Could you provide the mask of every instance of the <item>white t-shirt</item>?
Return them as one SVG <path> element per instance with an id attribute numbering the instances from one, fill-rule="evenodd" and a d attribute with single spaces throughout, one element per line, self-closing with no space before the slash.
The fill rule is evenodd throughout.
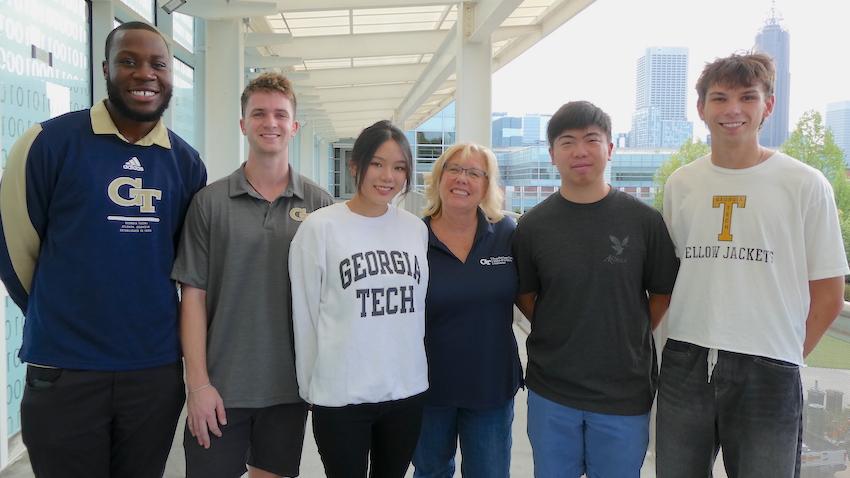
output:
<path id="1" fill-rule="evenodd" d="M 365 217 L 351 211 L 345 203 L 339 203 L 314 211 L 299 228 L 290 246 L 289 267 L 291 278 L 296 369 L 300 395 L 306 402 L 323 406 L 340 406 L 363 403 L 375 403 L 406 398 L 425 391 L 428 387 L 424 334 L 425 300 L 428 281 L 427 247 L 428 233 L 423 221 L 410 213 L 392 206 L 380 217 Z"/>
<path id="2" fill-rule="evenodd" d="M 728 169 L 715 166 L 707 155 L 671 174 L 665 188 L 664 215 L 681 263 L 667 319 L 670 338 L 716 349 L 774 358 L 801 365 L 806 321 L 809 309 L 809 281 L 845 275 L 849 272 L 831 186 L 819 171 L 778 151 L 761 164 L 746 169 Z"/>

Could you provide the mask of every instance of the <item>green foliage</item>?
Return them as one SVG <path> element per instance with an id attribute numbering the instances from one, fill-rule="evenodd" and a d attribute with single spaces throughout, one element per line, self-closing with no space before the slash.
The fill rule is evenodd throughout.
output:
<path id="1" fill-rule="evenodd" d="M 802 116 L 793 132 L 781 148 L 783 152 L 821 171 L 832 185 L 839 214 L 840 224 L 846 252 L 850 253 L 850 182 L 847 177 L 846 167 L 841 149 L 836 145 L 831 131 L 824 126 L 820 113 L 816 111 L 807 111 Z"/>
<path id="2" fill-rule="evenodd" d="M 672 155 L 666 162 L 662 164 L 656 172 L 654 180 L 656 187 L 656 194 L 654 200 L 655 209 L 662 210 L 663 202 L 664 187 L 669 176 L 678 168 L 710 153 L 710 147 L 699 139 L 695 142 L 691 138 L 681 146 L 679 150 Z"/>
<path id="3" fill-rule="evenodd" d="M 820 113 L 816 111 L 808 111 L 803 114 L 796 127 L 786 142 L 782 145 L 781 150 L 787 154 L 823 172 L 831 184 L 835 193 L 836 202 L 840 210 L 847 211 L 850 215 L 850 183 L 847 178 L 846 169 L 842 152 L 835 142 L 831 131 L 824 126 Z"/>

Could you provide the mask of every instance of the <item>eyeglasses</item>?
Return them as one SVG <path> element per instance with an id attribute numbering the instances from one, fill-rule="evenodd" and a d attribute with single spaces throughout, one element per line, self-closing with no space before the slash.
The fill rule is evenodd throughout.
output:
<path id="1" fill-rule="evenodd" d="M 478 180 L 487 177 L 487 172 L 477 168 L 466 168 L 455 165 L 444 165 L 443 169 L 449 176 L 454 177 L 459 177 L 462 173 L 466 173 L 467 177 L 474 180 Z"/>

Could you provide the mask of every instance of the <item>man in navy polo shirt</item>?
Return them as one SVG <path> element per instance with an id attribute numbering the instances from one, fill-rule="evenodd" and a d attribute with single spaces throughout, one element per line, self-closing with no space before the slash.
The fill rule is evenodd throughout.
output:
<path id="1" fill-rule="evenodd" d="M 610 118 L 603 110 L 586 101 L 566 103 L 550 120 L 547 133 L 552 161 L 561 174 L 561 189 L 524 215 L 517 226 L 513 247 L 519 274 L 519 307 L 531 321 L 532 330 L 527 341 L 528 431 L 533 451 L 535 476 L 541 478 L 591 476 L 638 477 L 648 443 L 649 416 L 657 376 L 651 330 L 662 318 L 675 282 L 677 263 L 673 246 L 660 213 L 631 196 L 615 190 L 605 182 L 604 171 L 613 149 Z"/>
<path id="2" fill-rule="evenodd" d="M 22 407 L 22 435 L 36 477 L 143 478 L 162 476 L 184 397 L 177 322 L 178 305 L 175 284 L 169 279 L 180 229 L 191 198 L 206 182 L 206 171 L 196 151 L 162 124 L 161 117 L 172 95 L 172 58 L 167 42 L 155 28 L 141 22 L 127 22 L 107 36 L 103 69 L 109 98 L 88 110 L 73 112 L 33 126 L 13 145 L 0 188 L 0 275 L 10 295 L 26 316 L 20 358 L 28 364 Z"/>

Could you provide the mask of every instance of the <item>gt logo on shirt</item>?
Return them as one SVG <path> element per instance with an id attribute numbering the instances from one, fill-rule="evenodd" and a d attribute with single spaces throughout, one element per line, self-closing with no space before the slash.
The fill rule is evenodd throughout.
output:
<path id="1" fill-rule="evenodd" d="M 139 206 L 141 213 L 155 213 L 154 200 L 161 200 L 162 194 L 162 190 L 142 188 L 142 178 L 118 177 L 109 184 L 108 191 L 108 196 L 115 204 L 125 207 Z M 130 186 L 126 191 L 127 198 L 121 194 L 123 186 Z"/>

